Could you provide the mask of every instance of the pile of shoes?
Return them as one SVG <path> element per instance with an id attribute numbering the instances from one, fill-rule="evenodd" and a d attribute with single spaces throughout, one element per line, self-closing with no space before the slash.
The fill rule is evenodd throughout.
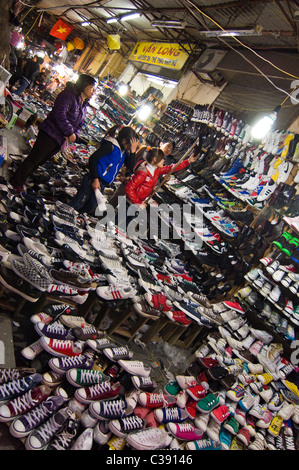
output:
<path id="1" fill-rule="evenodd" d="M 218 303 L 217 316 L 223 320 L 206 338 L 194 353 L 186 370 L 177 373 L 174 380 L 158 385 L 153 368 L 143 360 L 138 359 L 129 347 L 117 344 L 101 331 L 88 324 L 67 305 L 51 306 L 45 311 L 32 315 L 31 320 L 39 337 L 40 351 L 24 347 L 23 356 L 30 361 L 42 352 L 48 356 L 44 370 L 38 373 L 31 366 L 0 370 L 0 421 L 8 424 L 11 435 L 20 438 L 27 450 L 88 450 L 98 448 L 117 450 L 128 448 L 139 450 L 172 449 L 179 450 L 277 450 L 294 450 L 298 448 L 299 422 L 299 393 L 295 368 L 286 360 L 281 344 L 272 342 L 273 338 L 267 331 L 255 328 L 248 323 L 244 310 L 237 301 Z"/>

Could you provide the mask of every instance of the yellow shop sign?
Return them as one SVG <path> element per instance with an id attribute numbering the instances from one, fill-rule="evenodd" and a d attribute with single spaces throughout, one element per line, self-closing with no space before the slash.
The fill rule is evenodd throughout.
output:
<path id="1" fill-rule="evenodd" d="M 159 43 L 141 42 L 136 43 L 132 52 L 129 59 L 133 61 L 136 61 L 159 66 L 166 67 L 174 69 L 181 69 L 185 63 L 189 56 L 192 51 L 192 46 L 186 45 L 183 47 L 176 43 Z"/>

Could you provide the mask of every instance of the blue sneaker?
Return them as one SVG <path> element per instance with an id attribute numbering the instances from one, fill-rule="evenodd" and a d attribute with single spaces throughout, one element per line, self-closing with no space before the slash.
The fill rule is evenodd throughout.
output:
<path id="1" fill-rule="evenodd" d="M 189 450 L 222 450 L 222 448 L 219 442 L 214 441 L 211 439 L 207 438 L 207 439 L 198 440 L 189 442 L 185 445 L 184 449 Z"/>
<path id="2" fill-rule="evenodd" d="M 232 440 L 232 436 L 233 437 L 231 433 L 221 426 L 219 434 L 219 439 L 221 447 L 224 450 L 229 450 L 231 445 Z"/>

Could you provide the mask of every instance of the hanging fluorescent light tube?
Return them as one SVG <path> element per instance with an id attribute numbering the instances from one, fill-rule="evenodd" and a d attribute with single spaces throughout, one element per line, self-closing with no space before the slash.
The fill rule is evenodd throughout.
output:
<path id="1" fill-rule="evenodd" d="M 91 23 L 87 21 L 83 22 L 82 21 L 81 26 L 89 26 Z"/>
<path id="2" fill-rule="evenodd" d="M 257 36 L 262 34 L 263 27 L 261 25 L 257 25 L 257 26 L 253 28 L 241 29 L 237 29 L 221 30 L 221 29 L 205 31 L 199 31 L 200 34 L 205 35 L 205 36 L 210 38 L 237 36 Z"/>
<path id="3" fill-rule="evenodd" d="M 125 15 L 119 19 L 122 21 L 127 21 L 140 17 L 140 13 L 139 12 L 136 12 L 132 13 Z"/>
<path id="4" fill-rule="evenodd" d="M 180 29 L 184 29 L 186 25 L 186 22 L 182 21 L 174 20 L 166 20 L 164 21 L 160 20 L 156 20 L 151 22 L 151 26 L 155 27 L 174 28 Z"/>
<path id="5" fill-rule="evenodd" d="M 108 18 L 106 21 L 108 25 L 109 24 L 114 23 L 119 21 L 120 20 L 116 17 L 110 17 L 112 18 Z"/>

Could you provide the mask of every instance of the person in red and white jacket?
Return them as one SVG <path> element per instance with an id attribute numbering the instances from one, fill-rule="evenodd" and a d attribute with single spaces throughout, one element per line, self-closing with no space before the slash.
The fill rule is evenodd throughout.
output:
<path id="1" fill-rule="evenodd" d="M 125 189 L 127 200 L 131 203 L 140 205 L 143 209 L 145 206 L 144 201 L 151 195 L 157 183 L 160 176 L 171 172 L 175 164 L 167 165 L 164 166 L 164 162 L 165 156 L 162 150 L 158 147 L 154 147 L 149 150 L 146 155 L 145 161 L 140 164 L 127 184 Z M 175 171 L 179 171 L 187 167 L 191 163 L 195 162 L 198 156 L 191 155 L 190 157 L 179 164 L 175 169 Z"/>

